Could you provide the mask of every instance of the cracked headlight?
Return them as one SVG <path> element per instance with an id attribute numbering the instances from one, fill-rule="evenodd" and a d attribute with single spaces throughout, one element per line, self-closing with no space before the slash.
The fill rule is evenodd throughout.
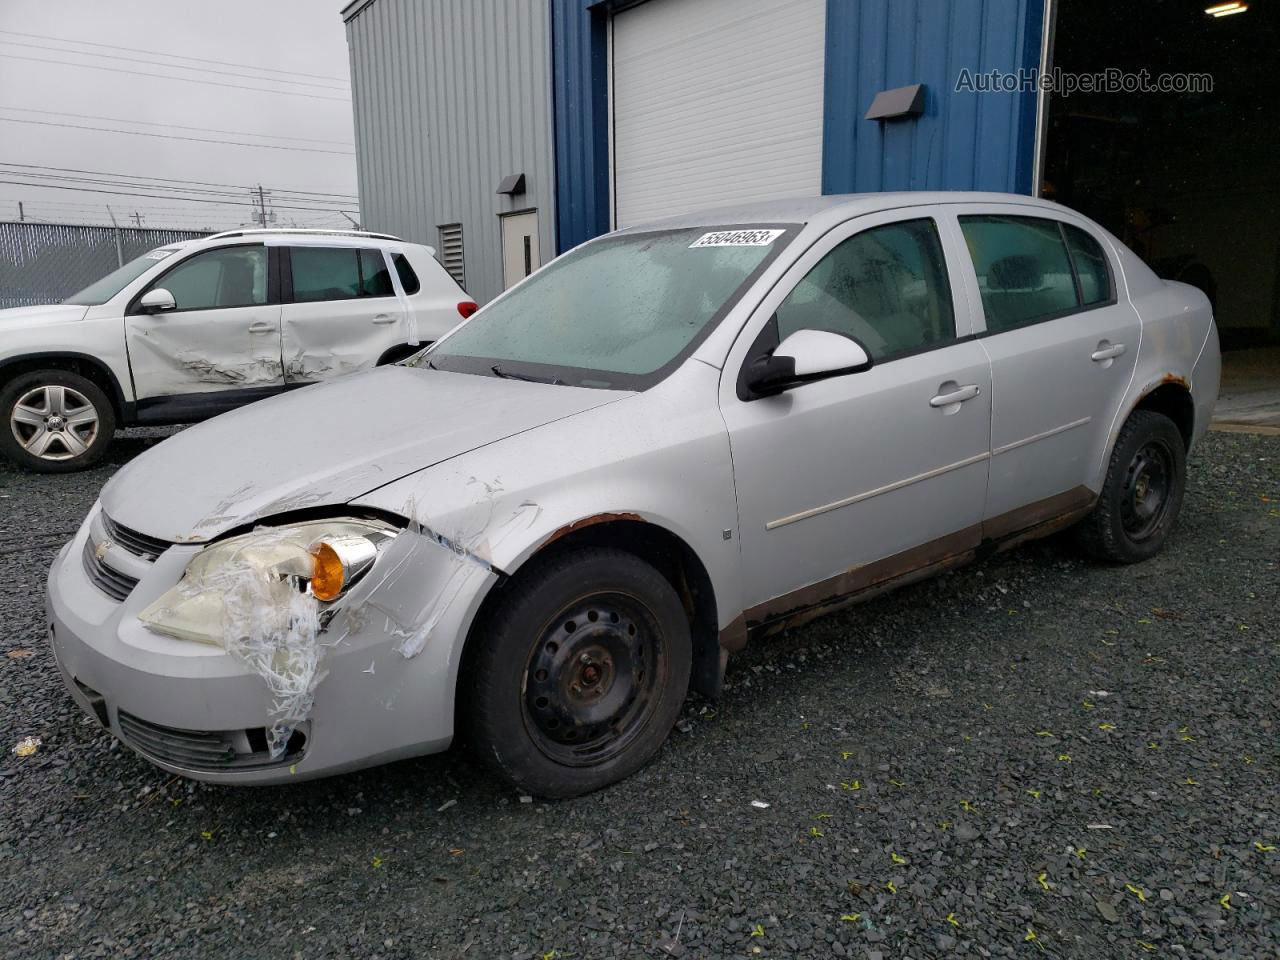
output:
<path id="1" fill-rule="evenodd" d="M 268 527 L 209 545 L 192 559 L 180 581 L 137 615 L 140 621 L 153 631 L 181 639 L 207 643 L 226 648 L 235 646 L 246 637 L 283 636 L 308 627 L 314 633 L 324 605 L 338 599 L 373 565 L 380 547 L 398 534 L 396 528 L 381 522 L 345 518 L 304 522 L 282 527 Z"/>

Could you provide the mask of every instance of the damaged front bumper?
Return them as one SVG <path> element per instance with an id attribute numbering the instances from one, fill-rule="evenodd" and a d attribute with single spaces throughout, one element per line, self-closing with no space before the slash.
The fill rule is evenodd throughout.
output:
<path id="1" fill-rule="evenodd" d="M 201 546 L 174 544 L 148 565 L 136 568 L 138 582 L 118 601 L 92 578 L 85 547 L 92 554 L 103 521 L 96 506 L 74 539 L 59 554 L 51 570 L 46 599 L 49 634 L 57 661 L 72 697 L 127 746 L 170 772 L 212 782 L 271 783 L 326 775 L 446 749 L 453 735 L 454 694 L 463 638 L 484 594 L 499 575 L 486 564 L 441 545 L 438 538 L 414 526 L 401 531 L 368 573 L 332 609 L 315 641 L 324 647 L 310 706 L 281 749 L 269 749 L 268 734 L 279 713 L 266 679 L 240 659 L 218 647 L 160 635 L 144 626 L 137 615 L 178 581 Z"/>

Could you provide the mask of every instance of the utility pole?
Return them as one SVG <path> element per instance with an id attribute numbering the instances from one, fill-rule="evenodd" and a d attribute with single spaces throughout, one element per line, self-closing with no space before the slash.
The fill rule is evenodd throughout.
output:
<path id="1" fill-rule="evenodd" d="M 142 225 L 142 216 L 139 212 L 135 210 L 134 215 L 133 213 L 132 218 L 135 222 L 136 227 L 140 229 Z"/>
<path id="2" fill-rule="evenodd" d="M 353 218 L 345 211 L 339 210 L 338 213 L 339 213 L 350 222 L 355 230 L 362 230 L 361 225 L 357 220 Z"/>
<path id="3" fill-rule="evenodd" d="M 265 191 L 260 183 L 256 188 L 251 188 L 249 192 L 256 207 L 253 219 L 258 225 L 265 229 L 269 220 L 275 222 L 275 214 L 268 215 L 265 203 L 265 198 L 271 195 L 271 191 Z"/>
<path id="4" fill-rule="evenodd" d="M 107 203 L 106 208 L 113 224 L 117 257 L 118 267 L 123 266 L 123 260 L 121 238 L 119 227 L 113 212 Z"/>
<path id="5" fill-rule="evenodd" d="M 19 222 L 25 221 L 25 217 L 23 203 L 22 201 L 18 201 Z"/>

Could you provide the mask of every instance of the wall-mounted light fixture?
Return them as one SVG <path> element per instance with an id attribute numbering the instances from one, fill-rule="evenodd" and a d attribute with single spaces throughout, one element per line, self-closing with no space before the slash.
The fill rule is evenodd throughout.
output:
<path id="1" fill-rule="evenodd" d="M 1242 13 L 1248 10 L 1248 4 L 1241 2 L 1226 2 L 1209 7 L 1204 10 L 1204 13 L 1215 18 L 1219 18 L 1236 14 Z"/>
<path id="2" fill-rule="evenodd" d="M 509 175 L 503 178 L 497 189 L 496 193 L 512 196 L 523 194 L 525 191 L 525 175 L 521 173 Z"/>
<path id="3" fill-rule="evenodd" d="M 914 84 L 907 86 L 878 92 L 864 118 L 870 120 L 886 120 L 914 116 L 922 113 L 925 105 L 925 84 Z"/>

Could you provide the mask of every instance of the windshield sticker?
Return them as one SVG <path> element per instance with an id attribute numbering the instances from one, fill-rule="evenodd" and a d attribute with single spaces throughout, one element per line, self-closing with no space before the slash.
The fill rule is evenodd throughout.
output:
<path id="1" fill-rule="evenodd" d="M 157 250 L 149 253 L 144 256 L 144 259 L 151 260 L 162 260 L 174 253 L 176 251 L 170 250 Z"/>
<path id="2" fill-rule="evenodd" d="M 691 244 L 689 248 L 738 246 L 768 246 L 779 236 L 784 233 L 784 229 L 754 229 L 746 230 L 719 231 L 705 234 Z"/>

